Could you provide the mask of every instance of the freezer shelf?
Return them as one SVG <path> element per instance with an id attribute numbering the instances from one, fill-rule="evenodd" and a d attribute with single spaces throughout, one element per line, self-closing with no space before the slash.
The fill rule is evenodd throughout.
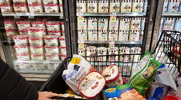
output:
<path id="1" fill-rule="evenodd" d="M 164 12 L 163 11 L 162 16 L 181 16 L 181 12 Z"/>
<path id="2" fill-rule="evenodd" d="M 111 41 L 90 41 L 86 40 L 88 41 L 78 41 L 78 43 L 84 43 L 97 44 L 110 44 L 108 43 L 113 42 Z M 113 41 L 115 43 L 116 44 L 142 44 L 142 41 Z"/>
<path id="3" fill-rule="evenodd" d="M 109 13 L 77 13 L 77 16 L 146 16 L 146 13 L 113 13 L 115 14 Z"/>
<path id="4" fill-rule="evenodd" d="M 12 62 L 17 63 L 22 62 L 35 63 L 62 63 L 62 61 L 58 60 L 60 61 L 47 60 L 26 60 L 28 61 L 24 60 L 15 60 Z"/>
<path id="5" fill-rule="evenodd" d="M 63 13 L 3 13 L 2 16 L 58 16 L 62 17 L 63 20 Z"/>

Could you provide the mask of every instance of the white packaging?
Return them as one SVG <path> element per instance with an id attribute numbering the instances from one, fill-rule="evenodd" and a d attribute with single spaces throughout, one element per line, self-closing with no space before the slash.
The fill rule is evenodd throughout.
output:
<path id="1" fill-rule="evenodd" d="M 109 30 L 109 41 L 117 41 L 118 39 L 118 30 Z"/>
<path id="2" fill-rule="evenodd" d="M 107 30 L 108 28 L 108 19 L 104 18 L 99 18 L 98 25 L 98 30 Z"/>
<path id="3" fill-rule="evenodd" d="M 12 0 L 14 4 L 19 5 L 26 4 L 26 0 Z"/>
<path id="4" fill-rule="evenodd" d="M 129 31 L 127 30 L 120 30 L 119 33 L 119 41 L 128 41 L 128 39 Z"/>
<path id="5" fill-rule="evenodd" d="M 94 46 L 90 46 L 86 48 L 88 49 L 87 50 L 86 55 L 89 56 L 93 56 L 91 57 L 87 57 L 88 62 L 89 61 L 93 61 L 96 60 L 96 57 L 94 57 L 96 54 L 96 47 Z"/>
<path id="6" fill-rule="evenodd" d="M 108 31 L 106 30 L 99 30 L 98 33 L 98 40 L 101 41 L 107 41 L 108 37 Z"/>
<path id="7" fill-rule="evenodd" d="M 62 4 L 59 4 L 60 9 L 60 13 L 63 13 L 63 8 Z"/>
<path id="8" fill-rule="evenodd" d="M 31 59 L 34 60 L 44 60 L 43 54 L 38 55 L 34 54 L 31 54 Z"/>
<path id="9" fill-rule="evenodd" d="M 43 4 L 58 4 L 58 0 L 43 0 Z"/>
<path id="10" fill-rule="evenodd" d="M 53 55 L 45 54 L 46 60 L 60 60 L 59 57 L 59 55 Z"/>
<path id="11" fill-rule="evenodd" d="M 16 50 L 16 53 L 19 54 L 29 54 L 29 47 L 27 46 L 14 46 Z"/>
<path id="12" fill-rule="evenodd" d="M 19 34 L 24 34 L 28 35 L 28 30 L 18 30 L 19 32 Z"/>
<path id="13" fill-rule="evenodd" d="M 130 54 L 130 48 L 126 47 L 120 47 L 120 52 L 118 53 L 122 56 L 120 56 L 120 61 L 123 62 L 129 62 L 129 55 L 124 55 L 126 54 Z"/>
<path id="14" fill-rule="evenodd" d="M 120 11 L 120 0 L 112 0 L 110 1 L 110 5 L 109 12 L 112 13 L 119 13 Z"/>
<path id="15" fill-rule="evenodd" d="M 133 0 L 132 5 L 133 3 L 132 12 L 138 13 L 142 13 L 143 11 L 143 0 Z"/>
<path id="16" fill-rule="evenodd" d="M 64 38 L 59 38 L 60 46 L 62 47 L 66 47 L 66 42 Z"/>
<path id="17" fill-rule="evenodd" d="M 43 12 L 43 8 L 41 4 L 28 4 L 29 9 L 30 13 L 42 13 Z"/>
<path id="18" fill-rule="evenodd" d="M 86 1 L 84 1 L 76 0 L 76 5 L 77 13 L 86 13 Z"/>
<path id="19" fill-rule="evenodd" d="M 49 47 L 45 46 L 45 48 L 46 54 L 51 55 L 55 55 L 59 54 L 59 50 L 57 45 L 57 47 Z"/>
<path id="20" fill-rule="evenodd" d="M 123 0 L 121 4 L 121 13 L 131 13 L 132 4 L 132 0 Z"/>
<path id="21" fill-rule="evenodd" d="M 29 38 L 29 42 L 30 46 L 43 46 L 43 38 Z"/>
<path id="22" fill-rule="evenodd" d="M 28 12 L 28 8 L 26 4 L 24 4 L 18 5 L 20 4 L 16 5 L 18 4 L 13 4 L 14 10 L 16 12 L 23 13 Z"/>
<path id="23" fill-rule="evenodd" d="M 38 46 L 40 47 L 36 46 L 29 46 L 30 48 L 31 54 L 34 54 L 39 55 L 44 53 L 43 50 L 43 46 Z"/>
<path id="24" fill-rule="evenodd" d="M 88 27 L 89 25 L 88 30 L 97 30 L 97 18 L 88 18 Z"/>
<path id="25" fill-rule="evenodd" d="M 106 61 L 106 56 L 104 55 L 107 55 L 107 48 L 105 47 L 98 47 L 97 50 L 97 55 L 102 57 L 97 57 L 97 60 L 100 61 Z M 100 56 L 103 55 L 105 56 Z"/>
<path id="26" fill-rule="evenodd" d="M 1 9 L 1 12 L 4 13 L 12 13 L 13 12 L 13 8 L 12 5 L 7 5 L 9 4 L 5 5 L 0 5 Z"/>
<path id="27" fill-rule="evenodd" d="M 141 48 L 139 47 L 132 47 L 131 50 L 131 54 L 139 54 L 137 55 L 131 55 L 131 60 L 130 58 L 131 62 L 139 62 L 141 58 Z"/>
<path id="28" fill-rule="evenodd" d="M 119 20 L 117 18 L 115 22 L 111 22 L 109 19 L 109 30 L 118 30 Z"/>
<path id="29" fill-rule="evenodd" d="M 77 29 L 80 30 L 87 30 L 87 18 L 83 18 L 83 21 L 77 21 Z"/>
<path id="30" fill-rule="evenodd" d="M 66 47 L 60 47 L 60 51 L 61 53 L 59 54 L 63 55 L 66 55 L 67 54 L 66 49 Z"/>
<path id="31" fill-rule="evenodd" d="M 109 47 L 108 50 L 108 55 L 110 55 L 108 58 L 109 61 L 118 61 L 118 56 L 115 55 L 118 55 L 118 47 Z"/>
<path id="32" fill-rule="evenodd" d="M 12 37 L 19 34 L 18 33 L 16 30 L 10 29 L 12 30 L 6 30 L 6 34 L 8 37 Z"/>
<path id="33" fill-rule="evenodd" d="M 92 41 L 96 41 L 97 39 L 97 30 L 89 30 L 88 33 L 88 40 Z"/>
<path id="34" fill-rule="evenodd" d="M 48 31 L 49 36 L 50 35 L 54 35 L 61 36 L 61 31 Z"/>
<path id="35" fill-rule="evenodd" d="M 59 12 L 59 8 L 58 4 L 44 4 L 45 13 L 58 13 Z"/>
<path id="36" fill-rule="evenodd" d="M 87 40 L 87 31 L 85 30 L 78 30 L 78 40 L 85 40 L 83 41 Z"/>
<path id="37" fill-rule="evenodd" d="M 33 4 L 34 5 L 38 4 L 42 4 L 41 0 L 27 0 L 28 4 Z"/>
<path id="38" fill-rule="evenodd" d="M 5 30 L 16 29 L 17 29 L 17 27 L 15 21 L 11 20 L 5 20 L 4 22 Z"/>
<path id="39" fill-rule="evenodd" d="M 13 37 L 14 41 L 16 46 L 27 46 L 28 44 L 28 35 L 21 34 L 23 35 L 17 35 Z"/>
<path id="40" fill-rule="evenodd" d="M 61 60 L 63 61 L 66 57 L 66 55 L 60 55 Z"/>
<path id="41" fill-rule="evenodd" d="M 47 23 L 46 21 L 47 31 L 60 31 L 60 21 L 48 21 Z"/>
<path id="42" fill-rule="evenodd" d="M 16 54 L 17 59 L 20 60 L 30 60 L 30 58 L 29 54 Z"/>
<path id="43" fill-rule="evenodd" d="M 78 54 L 81 56 L 86 56 L 85 53 L 86 55 L 85 50 L 85 48 L 78 48 L 79 50 L 78 49 Z"/>
<path id="44" fill-rule="evenodd" d="M 65 31 L 64 24 L 64 22 L 62 21 L 60 22 L 61 26 L 62 32 Z"/>
<path id="45" fill-rule="evenodd" d="M 129 37 L 129 41 L 139 41 L 140 31 L 136 30 L 131 30 L 130 33 Z"/>
<path id="46" fill-rule="evenodd" d="M 133 18 L 131 21 L 131 30 L 140 30 L 141 18 Z"/>
<path id="47" fill-rule="evenodd" d="M 130 19 L 128 18 L 121 18 L 120 21 L 119 30 L 128 30 L 129 32 L 130 26 Z"/>
<path id="48" fill-rule="evenodd" d="M 20 21 L 17 21 L 16 23 L 18 27 L 18 30 L 27 30 L 30 26 L 31 28 L 31 24 L 30 21 L 24 20 Z"/>
<path id="49" fill-rule="evenodd" d="M 0 5 L 8 4 L 12 4 L 12 0 L 0 0 Z"/>
<path id="50" fill-rule="evenodd" d="M 42 38 L 43 36 L 43 28 L 34 27 L 30 27 L 29 29 L 28 27 L 28 33 L 30 38 Z"/>
<path id="51" fill-rule="evenodd" d="M 108 0 L 103 0 L 105 1 L 102 0 L 100 1 L 98 1 L 98 13 L 108 13 L 109 7 L 109 5 Z"/>
<path id="52" fill-rule="evenodd" d="M 61 31 L 61 33 L 60 38 L 65 39 L 65 31 Z"/>
<path id="53" fill-rule="evenodd" d="M 31 23 L 33 27 L 41 27 L 45 30 L 46 30 L 45 26 L 45 22 L 42 20 L 35 20 L 37 21 L 32 21 Z"/>
<path id="54" fill-rule="evenodd" d="M 59 36 L 55 35 L 45 35 L 44 38 L 45 42 L 45 46 L 50 47 L 57 47 L 58 45 L 58 40 Z"/>
<path id="55" fill-rule="evenodd" d="M 87 2 L 87 12 L 90 13 L 97 13 L 97 1 L 95 0 L 90 0 L 88 1 Z"/>

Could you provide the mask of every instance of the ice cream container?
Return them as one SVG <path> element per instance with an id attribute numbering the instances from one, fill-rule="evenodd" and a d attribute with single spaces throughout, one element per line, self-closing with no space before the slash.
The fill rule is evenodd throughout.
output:
<path id="1" fill-rule="evenodd" d="M 60 55 L 61 60 L 63 61 L 66 57 L 66 55 Z"/>
<path id="2" fill-rule="evenodd" d="M 42 46 L 43 46 L 43 38 L 29 38 L 29 42 L 30 46 L 39 46 L 37 47 Z"/>
<path id="3" fill-rule="evenodd" d="M 144 30 L 141 30 L 140 35 L 140 39 L 138 40 L 143 41 Z"/>
<path id="4" fill-rule="evenodd" d="M 38 4 L 42 4 L 41 0 L 27 0 L 28 4 L 33 4 L 34 5 Z"/>
<path id="5" fill-rule="evenodd" d="M 89 25 L 88 30 L 97 30 L 97 18 L 88 18 L 88 27 Z"/>
<path id="6" fill-rule="evenodd" d="M 104 77 L 98 72 L 92 72 L 88 73 L 79 83 L 79 85 L 78 88 L 80 93 L 87 98 L 93 98 L 97 96 L 102 90 L 104 87 L 106 83 L 106 81 Z"/>
<path id="7" fill-rule="evenodd" d="M 109 19 L 109 30 L 118 30 L 119 20 L 117 18 L 115 22 L 111 22 Z"/>
<path id="8" fill-rule="evenodd" d="M 46 30 L 45 27 L 45 22 L 42 20 L 38 20 L 36 21 L 32 21 L 31 23 L 33 27 L 41 27 L 45 30 Z"/>
<path id="9" fill-rule="evenodd" d="M 168 7 L 168 12 L 178 12 L 179 11 L 179 7 L 180 1 L 178 0 L 170 0 Z"/>
<path id="10" fill-rule="evenodd" d="M 5 30 L 17 29 L 17 27 L 15 21 L 11 20 L 5 20 L 4 22 Z"/>
<path id="11" fill-rule="evenodd" d="M 19 34 L 18 33 L 16 30 L 12 29 L 8 30 L 6 30 L 6 35 L 10 37 L 12 37 Z"/>
<path id="12" fill-rule="evenodd" d="M 64 28 L 65 30 L 64 26 L 64 22 L 62 21 L 60 22 L 62 31 L 65 31 Z"/>
<path id="13" fill-rule="evenodd" d="M 28 35 L 21 34 L 23 35 L 17 35 L 13 37 L 14 41 L 16 46 L 27 46 L 28 44 Z"/>
<path id="14" fill-rule="evenodd" d="M 65 39 L 61 38 L 59 38 L 60 46 L 62 47 L 66 47 L 66 43 Z"/>
<path id="15" fill-rule="evenodd" d="M 60 53 L 59 52 L 58 46 L 54 47 L 50 47 L 46 46 L 45 47 L 46 54 L 52 55 L 56 55 Z"/>
<path id="16" fill-rule="evenodd" d="M 43 36 L 43 28 L 35 27 L 32 27 L 28 28 L 28 33 L 30 38 L 42 38 Z"/>
<path id="17" fill-rule="evenodd" d="M 118 39 L 118 30 L 109 30 L 109 41 L 117 41 Z"/>
<path id="18" fill-rule="evenodd" d="M 120 11 L 120 0 L 112 0 L 110 1 L 110 5 L 109 8 L 110 6 L 109 11 L 111 13 L 119 13 Z"/>
<path id="19" fill-rule="evenodd" d="M 13 12 L 13 8 L 12 5 L 8 4 L 4 5 L 6 4 L 2 5 L 0 5 L 1 9 L 1 12 L 4 13 L 12 13 Z"/>
<path id="20" fill-rule="evenodd" d="M 29 47 L 27 46 L 14 46 L 16 50 L 16 53 L 19 54 L 29 54 Z"/>
<path id="21" fill-rule="evenodd" d="M 163 26 L 163 30 L 173 30 L 175 21 L 174 20 L 176 19 L 172 18 L 168 18 L 165 20 L 164 20 L 163 24 L 164 22 Z"/>
<path id="22" fill-rule="evenodd" d="M 87 47 L 87 50 L 86 55 L 91 57 L 87 57 L 88 62 L 89 61 L 93 61 L 96 60 L 96 57 L 94 57 L 96 54 L 96 47 L 94 46 L 91 46 Z"/>
<path id="23" fill-rule="evenodd" d="M 18 30 L 27 30 L 30 26 L 31 28 L 31 24 L 30 21 L 26 21 L 22 20 L 23 21 L 17 21 L 16 23 L 18 27 Z"/>
<path id="24" fill-rule="evenodd" d="M 59 57 L 59 55 L 53 55 L 45 54 L 46 60 L 60 60 Z"/>
<path id="25" fill-rule="evenodd" d="M 46 13 L 58 13 L 59 12 L 59 8 L 58 4 L 44 4 L 45 12 Z"/>
<path id="26" fill-rule="evenodd" d="M 30 60 L 30 58 L 29 54 L 16 54 L 17 59 L 20 60 Z"/>
<path id="27" fill-rule="evenodd" d="M 77 21 L 77 29 L 80 30 L 87 30 L 87 18 L 83 18 L 83 21 Z"/>
<path id="28" fill-rule="evenodd" d="M 168 10 L 168 0 L 164 0 L 163 8 L 163 12 L 167 12 Z"/>
<path id="29" fill-rule="evenodd" d="M 140 30 L 141 18 L 133 18 L 131 21 L 131 30 Z"/>
<path id="30" fill-rule="evenodd" d="M 148 0 L 145 0 L 144 3 L 144 12 L 146 15 L 148 3 Z"/>
<path id="31" fill-rule="evenodd" d="M 181 18 L 177 18 L 175 24 L 174 30 L 179 31 L 181 31 L 181 25 L 180 27 L 181 23 Z"/>
<path id="32" fill-rule="evenodd" d="M 118 55 L 118 47 L 109 47 L 108 50 L 108 55 L 111 55 L 108 57 L 109 61 L 118 61 L 118 56 L 115 55 Z"/>
<path id="33" fill-rule="evenodd" d="M 118 50 L 120 50 L 119 54 L 122 55 L 120 57 L 120 61 L 123 62 L 129 62 L 129 57 L 130 59 L 129 55 L 125 55 L 128 54 L 130 54 L 130 48 L 126 47 L 120 47 L 120 49 Z"/>
<path id="34" fill-rule="evenodd" d="M 104 18 L 99 18 L 98 25 L 98 30 L 107 30 L 108 28 L 108 19 Z"/>
<path id="35" fill-rule="evenodd" d="M 90 13 L 97 13 L 97 1 L 95 0 L 90 0 L 88 1 L 87 2 L 87 12 Z"/>
<path id="36" fill-rule="evenodd" d="M 39 55 L 44 53 L 43 48 L 43 46 L 38 46 L 40 47 L 36 46 L 30 46 L 31 55 L 32 54 L 34 54 Z"/>
<path id="37" fill-rule="evenodd" d="M 13 4 L 14 10 L 15 12 L 22 13 L 28 12 L 28 8 L 26 4 L 20 4 L 22 5 L 17 4 Z"/>
<path id="38" fill-rule="evenodd" d="M 98 36 L 97 31 L 98 30 L 89 30 L 88 33 L 88 40 L 92 41 L 96 41 Z"/>
<path id="39" fill-rule="evenodd" d="M 44 60 L 43 54 L 38 54 L 40 55 L 35 54 L 31 54 L 31 59 L 34 60 Z"/>
<path id="40" fill-rule="evenodd" d="M 119 30 L 128 30 L 129 32 L 130 26 L 130 19 L 128 18 L 121 18 L 120 21 Z"/>
<path id="41" fill-rule="evenodd" d="M 128 41 L 128 39 L 129 31 L 127 30 L 120 30 L 119 33 L 119 41 Z"/>
<path id="42" fill-rule="evenodd" d="M 107 41 L 108 37 L 108 31 L 106 30 L 99 30 L 98 33 L 98 40 L 101 41 Z"/>
<path id="43" fill-rule="evenodd" d="M 48 31 L 60 31 L 60 21 L 48 21 L 46 22 L 47 30 Z"/>
<path id="44" fill-rule="evenodd" d="M 61 36 L 61 31 L 48 31 L 49 36 L 50 35 L 54 35 Z"/>
<path id="45" fill-rule="evenodd" d="M 45 44 L 46 46 L 51 47 L 57 47 L 58 45 L 58 40 L 59 36 L 57 35 L 46 35 L 44 36 Z"/>
<path id="46" fill-rule="evenodd" d="M 61 53 L 59 54 L 63 55 L 66 55 L 67 54 L 66 51 L 66 47 L 60 47 L 60 51 Z"/>
<path id="47" fill-rule="evenodd" d="M 131 60 L 130 58 L 131 62 L 138 62 L 141 58 L 141 48 L 139 47 L 132 47 L 131 50 L 131 54 L 139 54 L 137 55 L 131 55 Z"/>
<path id="48" fill-rule="evenodd" d="M 60 13 L 63 13 L 63 5 L 61 4 L 59 4 L 60 9 Z"/>
<path id="49" fill-rule="evenodd" d="M 84 0 L 77 0 L 76 3 L 77 13 L 86 13 L 86 1 Z"/>
<path id="50" fill-rule="evenodd" d="M 0 5 L 7 4 L 12 4 L 12 0 L 0 0 Z"/>
<path id="51" fill-rule="evenodd" d="M 41 4 L 28 4 L 29 9 L 30 13 L 42 13 L 43 12 L 43 8 Z"/>
<path id="52" fill-rule="evenodd" d="M 102 57 L 97 57 L 97 59 L 98 61 L 106 61 L 106 56 L 105 55 L 107 55 L 107 48 L 106 47 L 99 47 L 97 48 L 97 55 Z M 102 56 L 101 55 L 102 55 Z M 104 56 L 103 55 L 104 55 Z"/>
<path id="53" fill-rule="evenodd" d="M 121 4 L 121 13 L 131 13 L 132 4 L 132 0 L 123 0 Z"/>
<path id="54" fill-rule="evenodd" d="M 26 0 L 13 0 L 13 3 L 18 5 L 25 4 L 26 4 Z"/>
<path id="55" fill-rule="evenodd" d="M 86 52 L 85 54 L 85 48 L 78 48 L 78 54 L 81 56 L 85 56 Z"/>
<path id="56" fill-rule="evenodd" d="M 78 30 L 78 40 L 87 40 L 87 30 Z"/>
<path id="57" fill-rule="evenodd" d="M 43 0 L 43 3 L 46 4 L 58 4 L 58 0 Z"/>
<path id="58" fill-rule="evenodd" d="M 133 7 L 132 8 L 132 12 L 137 13 L 142 13 L 143 11 L 143 0 L 133 0 L 132 3 Z"/>
<path id="59" fill-rule="evenodd" d="M 139 41 L 140 31 L 136 30 L 131 30 L 130 33 L 129 37 L 129 41 Z"/>
<path id="60" fill-rule="evenodd" d="M 98 13 L 108 13 L 109 11 L 108 12 L 109 8 L 109 4 L 108 0 L 101 0 L 99 1 L 98 2 Z"/>
<path id="61" fill-rule="evenodd" d="M 28 35 L 28 30 L 18 30 L 19 32 L 19 34 L 24 34 Z"/>
<path id="62" fill-rule="evenodd" d="M 110 65 L 106 67 L 105 67 L 102 72 L 101 74 L 105 77 L 106 81 L 106 86 L 108 87 L 112 87 L 120 85 L 123 85 L 122 77 L 121 77 L 119 69 L 117 65 Z"/>
<path id="63" fill-rule="evenodd" d="M 145 24 L 145 19 L 147 18 L 142 18 L 141 25 L 141 30 L 144 30 Z"/>

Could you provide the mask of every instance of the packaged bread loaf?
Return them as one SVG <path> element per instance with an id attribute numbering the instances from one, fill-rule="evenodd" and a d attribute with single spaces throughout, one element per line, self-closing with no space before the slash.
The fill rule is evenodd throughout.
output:
<path id="1" fill-rule="evenodd" d="M 43 38 L 29 38 L 29 42 L 30 46 L 43 46 Z"/>
<path id="2" fill-rule="evenodd" d="M 109 30 L 109 41 L 117 41 L 118 39 L 118 30 Z"/>
<path id="3" fill-rule="evenodd" d="M 6 35 L 10 37 L 12 37 L 19 34 L 18 33 L 16 30 L 12 29 L 8 30 L 6 30 Z"/>
<path id="4" fill-rule="evenodd" d="M 106 47 L 98 47 L 97 50 L 97 55 L 102 57 L 97 57 L 97 60 L 100 61 L 106 61 L 107 49 Z M 103 55 L 104 55 L 104 56 L 103 57 Z"/>
<path id="5" fill-rule="evenodd" d="M 107 30 L 108 26 L 108 19 L 106 18 L 99 18 L 98 25 L 98 30 Z"/>
<path id="6" fill-rule="evenodd" d="M 30 55 L 28 54 L 16 54 L 17 59 L 20 60 L 30 60 Z"/>
<path id="7" fill-rule="evenodd" d="M 97 1 L 95 0 L 88 0 L 87 3 L 87 12 L 90 13 L 97 13 Z"/>
<path id="8" fill-rule="evenodd" d="M 17 29 L 16 22 L 13 20 L 9 19 L 5 19 L 4 22 L 5 30 L 16 29 Z"/>
<path id="9" fill-rule="evenodd" d="M 57 55 L 53 55 L 45 54 L 46 60 L 60 60 L 59 57 L 58 53 Z"/>
<path id="10" fill-rule="evenodd" d="M 17 35 L 13 37 L 14 41 L 16 46 L 27 46 L 28 44 L 28 35 L 20 34 L 22 35 Z"/>
<path id="11" fill-rule="evenodd" d="M 59 12 L 59 8 L 58 4 L 44 4 L 45 13 L 58 13 Z"/>
<path id="12" fill-rule="evenodd" d="M 12 4 L 12 0 L 0 0 L 0 5 L 3 5 L 6 4 L 4 5 L 8 4 Z"/>
<path id="13" fill-rule="evenodd" d="M 129 39 L 128 40 L 129 31 L 127 30 L 120 30 L 119 33 L 119 41 L 128 41 Z"/>
<path id="14" fill-rule="evenodd" d="M 101 41 L 107 41 L 108 37 L 108 31 L 106 30 L 99 30 L 98 33 L 98 40 Z"/>
<path id="15" fill-rule="evenodd" d="M 133 12 L 138 13 L 142 13 L 143 11 L 143 0 L 135 0 L 131 1 L 133 2 L 132 6 L 133 4 L 132 11 Z"/>
<path id="16" fill-rule="evenodd" d="M 29 46 L 30 48 L 31 54 L 37 54 L 35 55 L 43 54 L 44 53 L 43 48 L 43 46 Z"/>
<path id="17" fill-rule="evenodd" d="M 43 28 L 34 27 L 30 27 L 29 29 L 28 27 L 28 33 L 30 38 L 42 38 L 43 36 Z"/>
<path id="18" fill-rule="evenodd" d="M 27 46 L 14 46 L 16 50 L 16 53 L 19 54 L 29 54 L 29 47 Z"/>
<path id="19" fill-rule="evenodd" d="M 28 4 L 30 14 L 31 13 L 42 13 L 43 12 L 43 8 L 41 4 Z"/>
<path id="20" fill-rule="evenodd" d="M 109 61 L 118 61 L 118 56 L 115 55 L 118 55 L 118 47 L 114 46 L 113 47 L 109 47 L 108 50 L 108 55 L 110 55 L 108 58 Z"/>
<path id="21" fill-rule="evenodd" d="M 96 52 L 96 47 L 94 46 L 88 46 L 87 49 L 86 55 L 90 57 L 87 57 L 88 62 L 89 61 L 93 61 L 96 60 L 96 56 L 95 58 Z"/>
<path id="22" fill-rule="evenodd" d="M 51 47 L 57 47 L 58 45 L 58 40 L 59 36 L 55 35 L 46 35 L 44 36 L 45 44 L 46 46 Z"/>
<path id="23" fill-rule="evenodd" d="M 26 4 L 20 4 L 22 5 L 17 4 L 13 4 L 14 10 L 15 12 L 22 13 L 28 12 L 28 8 Z"/>
<path id="24" fill-rule="evenodd" d="M 89 25 L 88 30 L 97 30 L 97 18 L 88 18 L 88 27 Z"/>
<path id="25" fill-rule="evenodd" d="M 34 60 L 44 60 L 44 58 L 43 54 L 31 54 L 31 59 Z"/>
<path id="26" fill-rule="evenodd" d="M 66 43 L 64 38 L 59 38 L 60 46 L 62 47 L 66 47 Z"/>
<path id="27" fill-rule="evenodd" d="M 46 22 L 47 30 L 48 31 L 60 31 L 60 21 L 48 21 Z"/>
<path id="28" fill-rule="evenodd" d="M 87 34 L 87 30 L 78 30 L 78 40 L 85 40 L 83 41 L 87 40 L 87 36 L 88 38 Z"/>
<path id="29" fill-rule="evenodd" d="M 120 61 L 123 62 L 129 62 L 129 55 L 125 55 L 127 54 L 130 54 L 130 48 L 126 47 L 120 47 L 120 52 L 118 53 L 122 56 L 120 56 Z"/>
<path id="30" fill-rule="evenodd" d="M 16 23 L 18 27 L 18 30 L 28 30 L 29 27 L 31 27 L 31 24 L 29 20 L 19 20 L 21 21 L 17 21 Z"/>
<path id="31" fill-rule="evenodd" d="M 77 13 L 86 13 L 86 1 L 84 0 L 76 0 L 76 5 Z"/>
<path id="32" fill-rule="evenodd" d="M 120 11 L 120 0 L 111 0 L 110 3 L 109 12 L 112 13 L 119 13 Z"/>
<path id="33" fill-rule="evenodd" d="M 92 41 L 96 41 L 98 36 L 97 31 L 98 30 L 89 30 L 88 33 L 88 40 Z"/>
<path id="34" fill-rule="evenodd" d="M 66 55 L 67 54 L 66 51 L 66 47 L 60 47 L 60 51 L 61 53 L 59 54 L 63 55 Z"/>
<path id="35" fill-rule="evenodd" d="M 86 52 L 85 54 L 85 48 L 79 48 L 78 53 L 80 56 L 85 56 Z"/>
<path id="36" fill-rule="evenodd" d="M 58 4 L 58 0 L 43 0 L 43 4 Z"/>
<path id="37" fill-rule="evenodd" d="M 98 13 L 108 13 L 109 8 L 109 4 L 108 0 L 101 0 L 99 1 L 98 2 Z"/>
<path id="38" fill-rule="evenodd" d="M 2 4 L 4 5 L 0 5 L 1 9 L 1 13 L 12 13 L 13 12 L 13 8 L 11 4 Z"/>
<path id="39" fill-rule="evenodd" d="M 129 41 L 139 41 L 140 31 L 136 30 L 131 30 L 130 33 L 129 37 Z"/>
<path id="40" fill-rule="evenodd" d="M 121 13 L 131 13 L 132 4 L 132 0 L 123 0 L 121 4 Z"/>
<path id="41" fill-rule="evenodd" d="M 28 4 L 34 5 L 41 4 L 42 4 L 42 1 L 40 0 L 27 0 Z"/>
<path id="42" fill-rule="evenodd" d="M 59 54 L 59 50 L 58 46 L 54 47 L 51 47 L 45 46 L 46 55 L 47 54 L 51 55 L 55 55 Z"/>
<path id="43" fill-rule="evenodd" d="M 13 3 L 17 5 L 19 5 L 26 4 L 26 0 L 13 0 Z"/>

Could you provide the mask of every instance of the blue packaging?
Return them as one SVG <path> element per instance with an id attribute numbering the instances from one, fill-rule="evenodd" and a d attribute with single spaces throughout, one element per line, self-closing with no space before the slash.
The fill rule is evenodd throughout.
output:
<path id="1" fill-rule="evenodd" d="M 164 4 L 163 5 L 163 12 L 167 12 L 168 8 L 168 2 L 165 0 Z"/>
<path id="2" fill-rule="evenodd" d="M 179 8 L 179 2 L 169 2 L 168 8 L 168 12 L 178 12 Z"/>
<path id="3" fill-rule="evenodd" d="M 144 5 L 144 13 L 148 12 L 147 11 L 147 8 L 148 4 L 147 0 L 145 0 Z"/>
<path id="4" fill-rule="evenodd" d="M 145 24 L 145 18 L 143 18 L 141 24 L 141 30 L 144 30 Z"/>
<path id="5" fill-rule="evenodd" d="M 173 18 L 169 18 L 171 19 L 167 19 L 162 23 L 164 23 L 163 26 L 163 30 L 173 30 L 175 21 L 174 20 Z"/>
<path id="6" fill-rule="evenodd" d="M 177 19 L 175 23 L 175 25 L 174 30 L 177 31 L 181 31 L 181 19 Z"/>
<path id="7" fill-rule="evenodd" d="M 181 4 L 180 2 L 179 8 L 179 12 L 181 12 Z"/>

